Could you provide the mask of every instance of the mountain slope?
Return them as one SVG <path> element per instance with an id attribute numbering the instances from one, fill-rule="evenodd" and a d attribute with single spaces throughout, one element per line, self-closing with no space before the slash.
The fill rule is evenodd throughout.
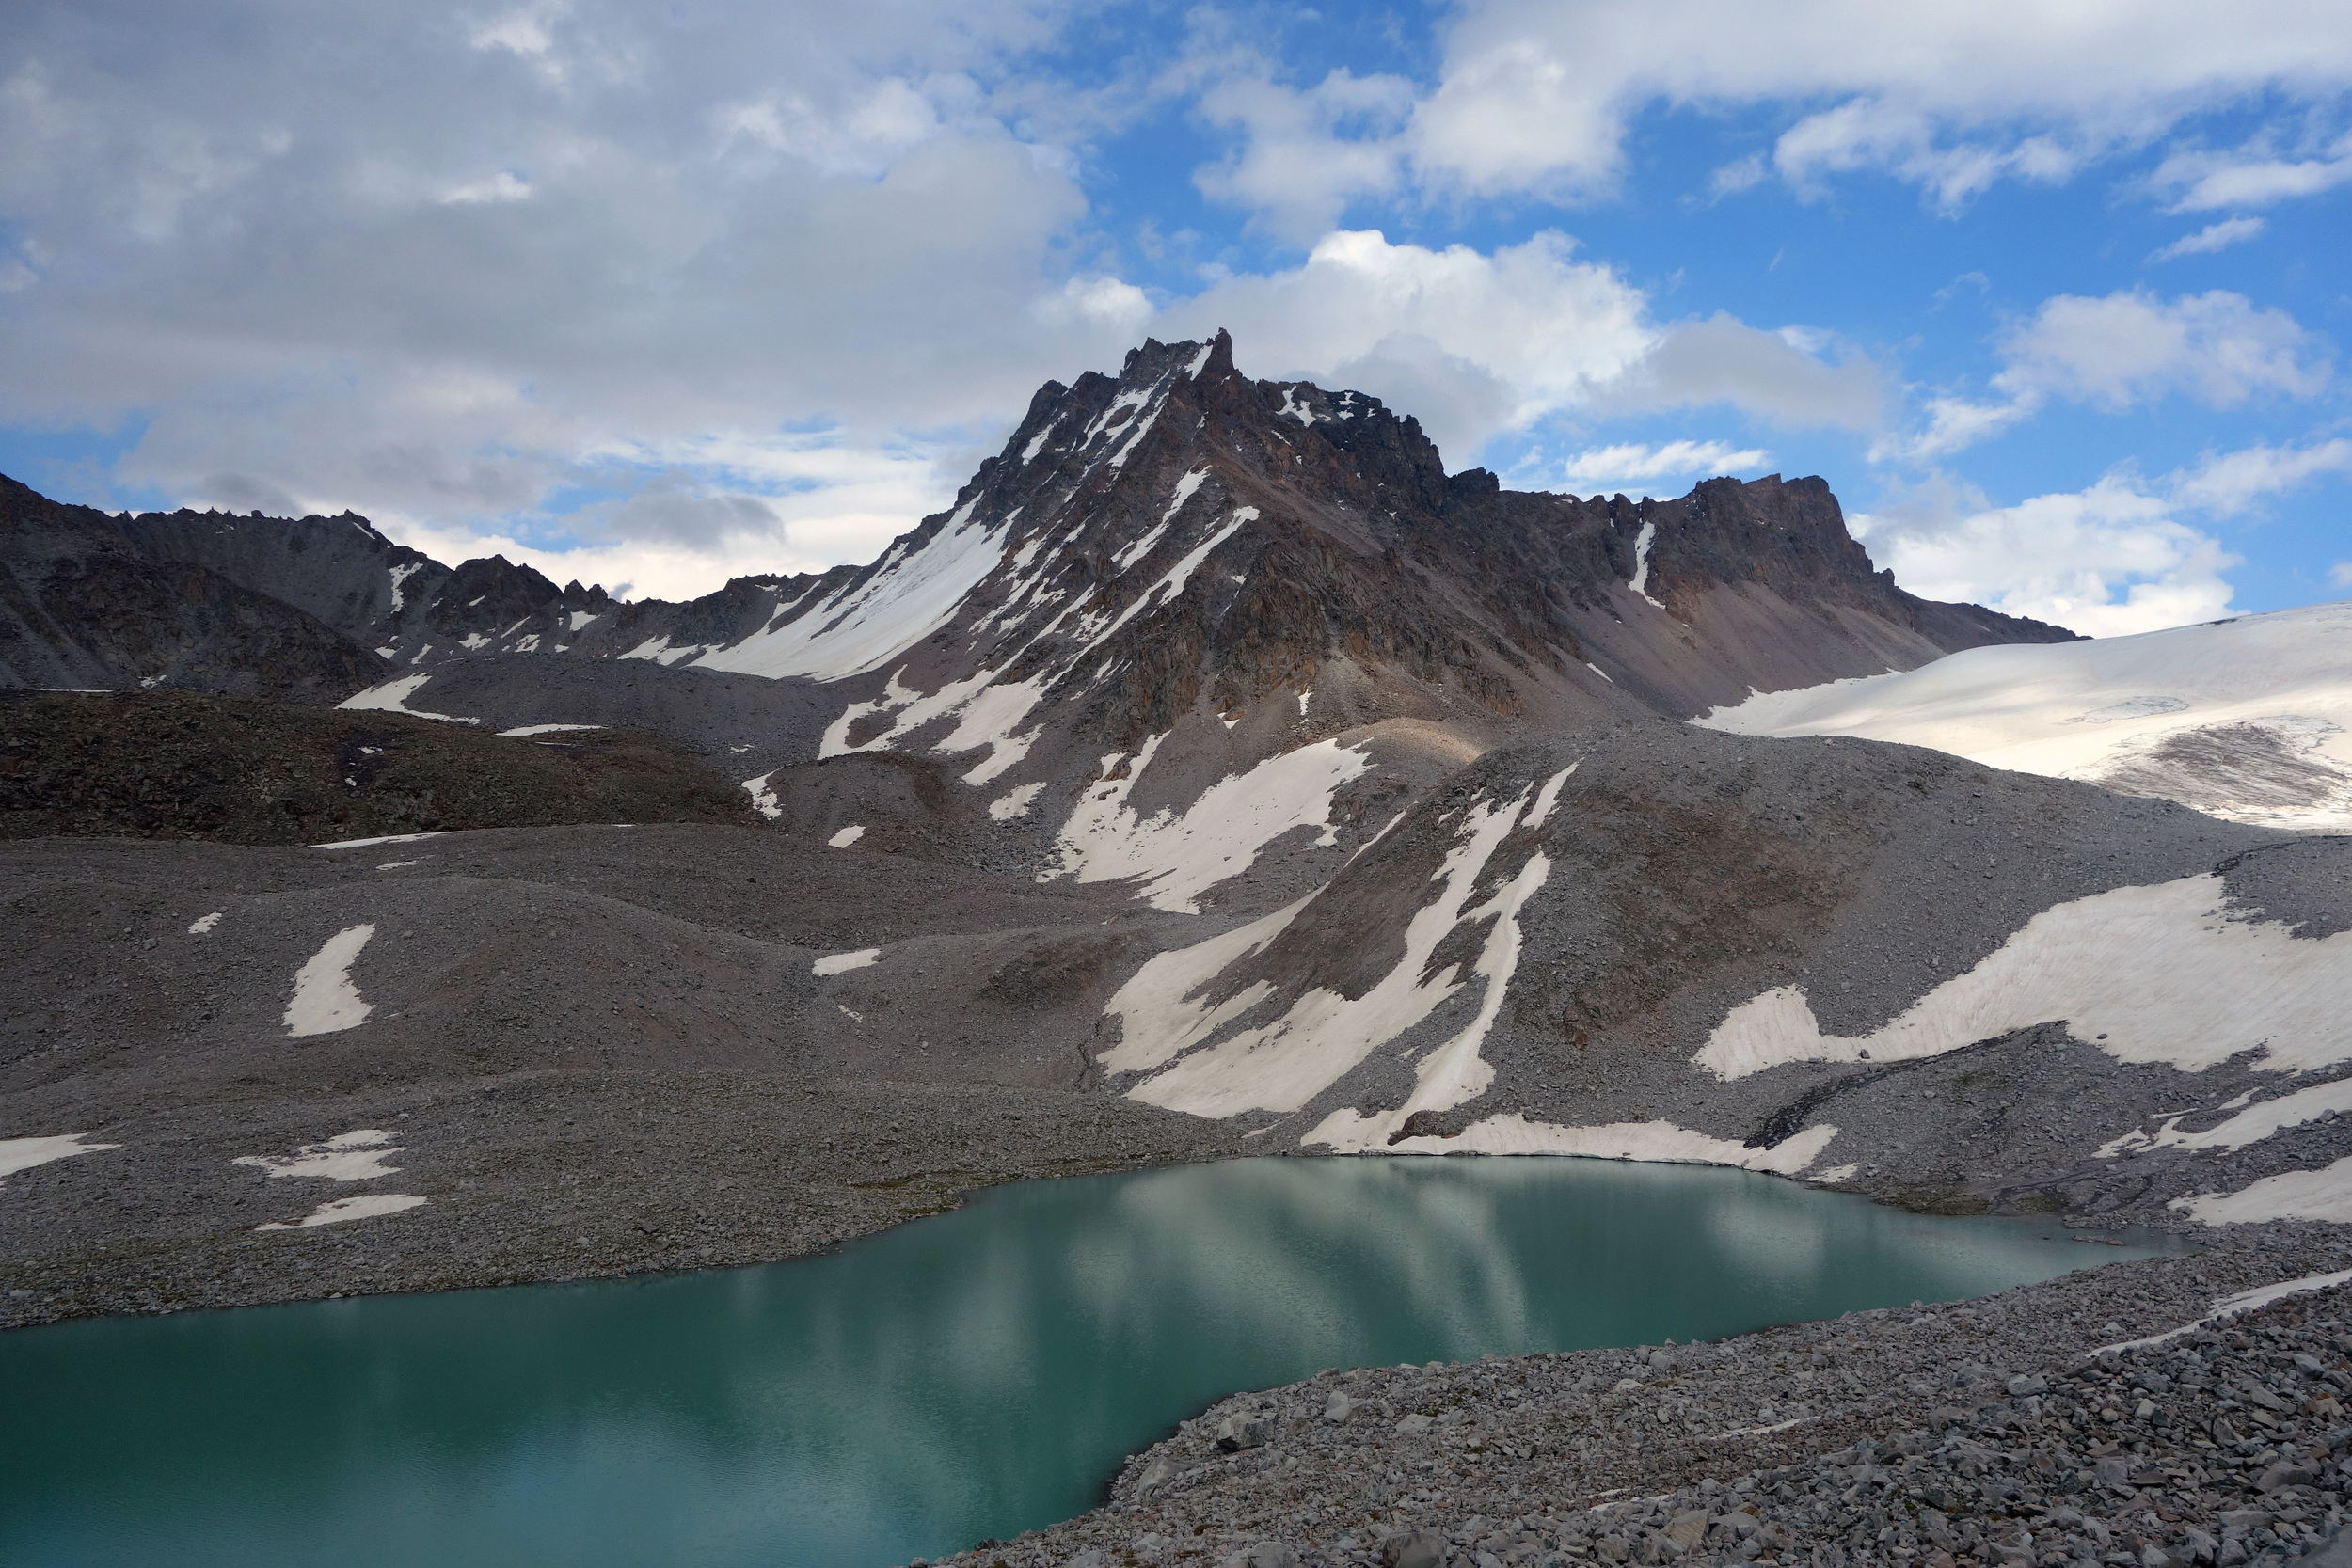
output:
<path id="1" fill-rule="evenodd" d="M 419 648 L 413 674 L 358 700 L 433 712 L 515 713 L 496 693 L 540 684 L 532 661 L 488 657 L 501 649 L 652 661 L 671 669 L 807 684 L 818 724 L 765 749 L 796 772 L 747 771 L 746 785 L 777 820 L 806 818 L 787 798 L 807 764 L 879 751 L 933 758 L 974 799 L 967 819 L 1028 825 L 1041 870 L 1085 879 L 1136 878 L 1169 909 L 1185 909 L 1263 854 L 1297 860 L 1292 893 L 1342 862 L 1380 821 L 1475 753 L 1507 740 L 1612 717 L 1686 716 L 1750 691 L 1911 666 L 1991 640 L 2068 638 L 2060 629 L 1915 599 L 1872 568 L 1820 480 L 1710 481 L 1681 500 L 1632 502 L 1506 492 L 1482 469 L 1450 476 L 1418 425 L 1364 395 L 1242 376 L 1224 336 L 1210 343 L 1145 344 L 1112 375 L 1041 388 L 1018 429 L 956 499 L 864 568 L 793 578 L 743 578 L 691 605 L 639 604 L 595 615 L 554 601 L 465 658 Z M 469 706 L 435 694 L 461 669 Z"/>
<path id="2" fill-rule="evenodd" d="M 0 475 L 0 684 L 34 688 L 119 689 L 160 686 L 306 703 L 335 702 L 382 674 L 383 660 L 319 619 L 201 564 L 155 560 L 128 544 L 107 514 L 52 501 Z"/>

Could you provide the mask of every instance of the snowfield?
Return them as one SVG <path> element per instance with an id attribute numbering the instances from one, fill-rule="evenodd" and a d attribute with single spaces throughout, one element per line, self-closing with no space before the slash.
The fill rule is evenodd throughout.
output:
<path id="1" fill-rule="evenodd" d="M 2258 1046 L 2269 1069 L 2299 1073 L 2352 1060 L 2352 931 L 2319 940 L 2296 939 L 2282 923 L 2241 917 L 2228 909 L 2222 878 L 2211 874 L 2147 887 L 2126 887 L 2058 906 L 2036 916 L 1975 968 L 1938 986 L 1882 1028 L 1863 1037 L 1824 1037 L 1801 989 L 1778 987 L 1732 1010 L 1692 1061 L 1727 1081 L 1795 1061 L 1894 1061 L 1933 1056 L 2041 1022 L 2064 1020 L 2074 1035 L 2124 1062 L 2159 1062 L 2194 1073 Z"/>
<path id="2" fill-rule="evenodd" d="M 1301 827 L 1319 829 L 1318 845 L 1337 844 L 1328 821 L 1334 793 L 1372 767 L 1370 755 L 1330 740 L 1296 749 L 1211 784 L 1181 816 L 1164 809 L 1143 818 L 1128 802 L 1165 738 L 1165 734 L 1148 739 L 1132 760 L 1118 752 L 1103 758 L 1104 780 L 1089 790 L 1058 833 L 1056 865 L 1039 880 L 1069 876 L 1083 883 L 1134 879 L 1156 909 L 1198 913 L 1197 898 L 1209 888 L 1249 868 L 1259 853 L 1283 834 Z"/>
<path id="3" fill-rule="evenodd" d="M 2352 604 L 2331 604 L 2132 636 L 2066 643 L 1985 647 L 1954 654 L 1910 672 L 1757 695 L 1692 721 L 1728 733 L 1772 736 L 1832 735 L 1928 746 L 2001 768 L 2098 783 L 2126 793 L 2164 797 L 2227 819 L 2290 829 L 2352 832 Z"/>

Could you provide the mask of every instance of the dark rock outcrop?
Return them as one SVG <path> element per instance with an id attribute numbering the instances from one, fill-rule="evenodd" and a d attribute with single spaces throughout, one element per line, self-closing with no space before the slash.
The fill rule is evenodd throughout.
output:
<path id="1" fill-rule="evenodd" d="M 310 613 L 199 563 L 150 557 L 122 534 L 116 519 L 95 509 L 60 504 L 0 475 L 0 684 L 35 688 L 111 689 L 174 688 L 307 703 L 334 703 L 381 677 L 389 669 L 379 657 Z"/>

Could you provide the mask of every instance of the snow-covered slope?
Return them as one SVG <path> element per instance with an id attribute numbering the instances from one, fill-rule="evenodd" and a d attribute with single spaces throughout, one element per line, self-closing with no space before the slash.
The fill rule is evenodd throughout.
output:
<path id="1" fill-rule="evenodd" d="M 1970 649 L 1912 671 L 1757 695 L 1695 721 L 1708 728 L 1753 736 L 1836 735 L 1928 746 L 2004 768 L 2093 782 L 2121 792 L 2169 799 L 2229 819 L 2291 829 L 2352 830 L 2352 604 L 2331 604 L 2115 639 Z"/>

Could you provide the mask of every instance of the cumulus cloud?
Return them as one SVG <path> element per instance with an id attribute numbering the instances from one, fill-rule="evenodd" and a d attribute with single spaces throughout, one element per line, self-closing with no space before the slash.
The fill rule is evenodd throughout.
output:
<path id="1" fill-rule="evenodd" d="M 893 458 L 898 484 L 886 521 L 868 520 L 862 555 L 953 491 L 941 455 L 964 453 L 1049 375 L 1115 362 L 1147 324 L 1152 302 L 1118 278 L 1096 276 L 1066 249 L 1089 210 L 1066 156 L 1020 134 L 983 79 L 1006 85 L 1002 62 L 1042 40 L 1057 20 L 1049 0 L 920 0 L 891 8 L 789 8 L 729 15 L 723 24 L 644 12 L 612 0 L 446 15 L 441 26 L 407 8 L 340 10 L 313 27 L 170 25 L 157 12 L 35 2 L 13 12 L 0 55 L 0 421 L 111 427 L 135 415 L 147 434 L 115 478 L 170 497 L 360 507 L 392 525 L 524 542 L 565 524 L 542 509 L 564 492 L 597 488 L 612 450 L 631 444 L 677 449 L 720 434 L 804 466 L 808 433 Z M 704 554 L 706 587 L 728 571 L 778 565 L 757 528 L 721 526 L 718 498 L 797 485 L 832 496 L 826 529 L 881 515 L 870 496 L 839 481 L 699 474 L 660 505 L 572 517 L 580 526 L 648 527 L 665 549 Z M 322 58 L 367 61 L 366 70 L 322 71 Z"/>
<path id="2" fill-rule="evenodd" d="M 1867 429 L 1878 423 L 1888 392 L 1880 368 L 1863 356 L 1823 357 L 1824 343 L 1800 330 L 1764 331 L 1726 315 L 1661 325 L 1650 318 L 1648 296 L 1608 266 L 1577 259 L 1575 241 L 1551 230 L 1487 254 L 1459 244 L 1440 249 L 1391 242 L 1377 230 L 1327 234 L 1297 268 L 1229 277 L 1161 312 L 1161 337 L 1200 336 L 1228 325 L 1249 373 L 1272 379 L 1302 378 L 1365 390 L 1417 417 L 1451 461 L 1464 465 L 1491 438 L 1563 414 L 1626 413 L 1723 404 L 1775 424 Z"/>
<path id="3" fill-rule="evenodd" d="M 1398 182 L 1400 159 L 1391 135 L 1413 104 L 1411 84 L 1393 76 L 1360 77 L 1336 70 L 1311 87 L 1296 89 L 1281 85 L 1261 70 L 1213 82 L 1200 97 L 1200 111 L 1212 123 L 1239 135 L 1226 159 L 1197 171 L 1194 182 L 1205 195 L 1263 214 L 1277 232 L 1294 241 L 1308 242 L 1332 229 L 1353 200 L 1391 191 Z"/>
<path id="4" fill-rule="evenodd" d="M 1759 449 L 1736 449 L 1727 442 L 1679 440 L 1657 444 L 1617 444 L 1578 451 L 1568 458 L 1560 474 L 1568 489 L 1580 493 L 1644 493 L 1644 483 L 1661 480 L 1694 481 L 1701 478 L 1759 470 L 1769 462 L 1769 453 Z"/>
<path id="5" fill-rule="evenodd" d="M 2324 475 L 2352 473 L 2352 439 L 2337 437 L 2291 446 L 2260 445 L 2201 456 L 2197 462 L 2150 481 L 2127 468 L 2111 472 L 2085 490 L 2038 496 L 2010 506 L 1995 506 L 1974 488 L 1938 473 L 1854 522 L 1855 530 L 1907 590 L 1933 598 L 1969 600 L 2054 622 L 2091 635 L 2116 635 L 2217 618 L 2229 612 L 2233 592 L 2223 574 L 2239 559 L 2185 517 L 2230 518 Z"/>
<path id="6" fill-rule="evenodd" d="M 2052 394 L 2117 410 L 2170 392 L 2184 393 L 2210 406 L 2228 407 L 2264 391 L 2303 397 L 2319 392 L 2330 373 L 2310 335 L 2284 310 L 2256 308 L 2243 295 L 2222 290 L 2165 301 L 2142 289 L 2094 298 L 2058 294 L 2006 335 L 2000 350 L 2007 364 L 1994 385 L 2021 398 Z"/>
<path id="7" fill-rule="evenodd" d="M 1872 430 L 1882 422 L 1890 395 L 1886 375 L 1877 364 L 1857 353 L 1825 359 L 1812 335 L 1790 329 L 1767 332 L 1720 312 L 1707 319 L 1679 324 L 1664 331 L 1654 352 L 1628 371 L 1615 391 L 1626 408 L 1668 408 L 1724 403 L 1779 426 Z"/>
<path id="8" fill-rule="evenodd" d="M 1946 393 L 1927 398 L 1925 427 L 1887 433 L 1873 445 L 1872 459 L 1930 460 L 1990 437 L 2026 420 L 2054 397 L 2116 411 L 2180 394 L 2215 408 L 2233 407 L 2263 393 L 2306 399 L 2326 388 L 2332 370 L 2321 344 L 2283 309 L 2256 308 L 2243 295 L 2221 290 L 2167 300 L 2140 288 L 2101 297 L 2056 295 L 2003 333 L 1997 349 L 2005 367 L 1992 378 L 1990 399 Z"/>
<path id="9" fill-rule="evenodd" d="M 2111 475 L 2082 491 L 2042 495 L 2007 507 L 1987 505 L 1981 494 L 1948 481 L 1937 481 L 1856 521 L 1876 558 L 1908 591 L 1930 598 L 1984 603 L 2001 611 L 2048 621 L 2091 636 L 2122 635 L 2222 617 L 2229 612 L 2233 591 L 2222 574 L 2239 561 L 2210 536 L 2173 518 L 2169 503 L 2122 476 Z"/>
<path id="10" fill-rule="evenodd" d="M 2336 587 L 2352 588 L 2352 562 L 2338 562 L 2330 567 L 2328 575 L 2330 582 Z"/>
<path id="11" fill-rule="evenodd" d="M 1656 105 L 1709 111 L 1767 103 L 1814 105 L 1772 145 L 1719 168 L 1711 183 L 1718 198 L 1757 183 L 1769 170 L 1804 191 L 1848 170 L 1883 171 L 1918 184 L 1933 205 L 1955 207 L 2001 179 L 2055 182 L 2120 149 L 2144 146 L 2191 116 L 2270 89 L 2292 97 L 2332 94 L 2352 82 L 2352 20 L 2291 0 L 2253 0 L 2249 8 L 2171 8 L 2156 17 L 2134 0 L 2090 0 L 2022 17 L 2011 8 L 1889 7 L 1860 0 L 1804 0 L 1765 8 L 1726 0 L 1466 0 L 1446 30 L 1439 75 L 1397 126 L 1350 135 L 1319 113 L 1311 88 L 1279 109 L 1265 99 L 1236 125 L 1254 138 L 1261 124 L 1289 167 L 1373 170 L 1381 181 L 1406 177 L 1429 195 L 1576 198 L 1613 190 L 1623 171 L 1628 125 Z M 1330 207 L 1330 182 L 1311 179 L 1295 194 L 1277 181 L 1221 183 L 1215 193 L 1271 214 L 1309 217 Z M 2315 189 L 2313 169 L 2243 176 L 2239 183 Z"/>
<path id="12" fill-rule="evenodd" d="M 1221 325 L 1231 328 L 1249 373 L 1271 379 L 1305 378 L 1363 389 L 1419 418 L 1440 447 L 1461 460 L 1493 435 L 1591 400 L 1597 388 L 1622 379 L 1650 353 L 1660 335 L 1646 318 L 1646 296 L 1607 266 L 1576 260 L 1574 241 L 1551 231 L 1487 254 L 1458 245 L 1439 249 L 1390 242 L 1378 231 L 1338 231 L 1325 237 L 1296 269 L 1230 277 L 1165 311 L 1162 337 L 1204 337 Z"/>

